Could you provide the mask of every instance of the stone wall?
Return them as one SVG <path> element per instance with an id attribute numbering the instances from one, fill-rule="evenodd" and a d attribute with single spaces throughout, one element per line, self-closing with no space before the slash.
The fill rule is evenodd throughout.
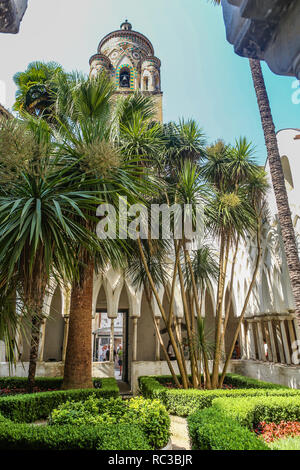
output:
<path id="1" fill-rule="evenodd" d="M 231 366 L 231 371 L 236 373 L 264 381 L 278 384 L 286 386 L 293 388 L 300 389 L 300 366 L 289 366 L 281 364 L 274 364 L 262 362 L 245 360 L 240 361 L 232 361 Z"/>

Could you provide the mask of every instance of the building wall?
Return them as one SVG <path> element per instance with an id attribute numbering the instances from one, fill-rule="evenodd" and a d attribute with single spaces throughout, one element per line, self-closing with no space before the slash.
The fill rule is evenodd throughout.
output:
<path id="1" fill-rule="evenodd" d="M 62 359 L 63 342 L 64 334 L 64 322 L 62 314 L 62 302 L 60 289 L 61 288 L 57 287 L 54 294 L 51 304 L 50 310 L 50 314 L 46 321 L 45 334 L 45 338 L 43 360 L 46 362 L 51 360 L 55 360 L 52 362 L 60 362 Z"/>

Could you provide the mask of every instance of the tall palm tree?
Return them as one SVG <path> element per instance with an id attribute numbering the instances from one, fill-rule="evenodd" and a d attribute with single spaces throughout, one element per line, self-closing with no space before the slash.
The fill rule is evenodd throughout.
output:
<path id="1" fill-rule="evenodd" d="M 140 201 L 151 185 L 148 175 L 139 164 L 139 159 L 128 156 L 124 148 L 119 148 L 115 139 L 113 128 L 115 122 L 113 114 L 114 104 L 114 86 L 105 73 L 90 80 L 77 76 L 74 80 L 64 81 L 64 90 L 68 89 L 68 100 L 60 100 L 61 94 L 58 89 L 57 114 L 68 118 L 60 120 L 60 133 L 62 141 L 60 148 L 61 152 L 69 160 L 72 170 L 77 172 L 83 183 L 87 178 L 93 177 L 94 182 L 91 187 L 98 196 L 98 203 L 111 203 L 116 209 L 118 205 L 118 197 L 126 196 L 129 204 Z M 109 262 L 113 263 L 115 257 L 121 263 L 120 248 L 120 243 L 124 251 L 126 245 L 125 240 L 121 241 L 117 240 L 98 241 L 98 245 L 94 253 L 79 245 L 77 258 L 79 265 L 79 276 L 73 280 L 71 298 L 69 330 L 64 373 L 63 388 L 88 388 L 92 386 L 92 353 L 91 348 L 92 326 L 92 306 L 93 278 L 97 259 L 101 261 L 101 267 Z M 87 230 L 96 231 L 97 220 L 95 216 L 96 205 L 90 214 L 91 218 L 87 219 Z"/>
<path id="2" fill-rule="evenodd" d="M 219 387 L 222 387 L 234 349 L 246 312 L 249 301 L 255 284 L 261 261 L 262 255 L 262 250 L 261 246 L 262 236 L 263 221 L 267 219 L 266 194 L 269 188 L 265 171 L 256 169 L 258 170 L 250 176 L 243 188 L 252 208 L 254 209 L 255 219 L 255 240 L 257 253 L 251 280 L 247 292 L 242 309 L 238 318 L 238 322 L 229 350 L 219 382 Z"/>
<path id="3" fill-rule="evenodd" d="M 89 208 L 91 195 L 85 189 L 83 185 L 79 185 L 78 178 L 74 173 L 70 183 L 70 169 L 65 167 L 63 160 L 57 154 L 51 131 L 47 123 L 42 120 L 28 117 L 27 121 L 20 122 L 15 119 L 0 125 L 0 178 L 1 182 L 0 201 L 0 245 L 1 289 L 6 288 L 6 295 L 12 294 L 9 289 L 11 285 L 18 289 L 18 295 L 22 300 L 25 309 L 31 320 L 31 337 L 28 379 L 30 392 L 33 387 L 38 353 L 40 328 L 43 315 L 43 306 L 45 294 L 51 276 L 72 276 L 75 257 L 74 242 L 80 240 L 84 246 L 91 243 L 93 238 L 85 229 L 85 220 L 80 208 Z"/>
<path id="4" fill-rule="evenodd" d="M 260 60 L 250 59 L 249 61 L 260 114 L 267 149 L 268 159 L 272 181 L 275 196 L 278 210 L 278 217 L 280 225 L 284 247 L 296 309 L 296 314 L 300 325 L 300 264 L 299 255 L 287 192 L 286 189 L 284 174 L 281 161 L 272 113 L 263 75 Z M 222 0 L 213 0 L 214 4 L 220 5 Z"/>
<path id="5" fill-rule="evenodd" d="M 281 161 L 275 129 L 268 96 L 261 67 L 260 61 L 251 59 L 250 62 L 251 71 L 262 123 L 268 155 L 268 159 L 272 181 L 278 211 L 278 215 L 284 247 L 296 309 L 296 314 L 300 325 L 300 264 L 299 255 L 291 213 L 286 187 L 284 174 Z"/>

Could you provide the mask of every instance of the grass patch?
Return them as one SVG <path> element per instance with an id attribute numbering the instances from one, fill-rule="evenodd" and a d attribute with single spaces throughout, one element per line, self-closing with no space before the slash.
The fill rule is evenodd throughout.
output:
<path id="1" fill-rule="evenodd" d="M 269 448 L 272 450 L 300 450 L 300 436 L 296 437 L 292 437 L 282 438 L 274 441 L 268 444 Z"/>

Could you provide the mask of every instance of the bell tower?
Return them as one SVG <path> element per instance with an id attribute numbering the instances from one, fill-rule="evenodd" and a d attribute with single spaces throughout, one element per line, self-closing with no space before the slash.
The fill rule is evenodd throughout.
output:
<path id="1" fill-rule="evenodd" d="M 108 73 L 114 81 L 116 86 L 116 94 L 120 94 L 124 95 L 132 93 L 138 90 L 147 95 L 152 95 L 157 107 L 157 120 L 162 122 L 163 118 L 162 111 L 161 72 L 160 74 L 161 62 L 155 55 L 153 46 L 149 39 L 142 34 L 132 29 L 131 23 L 126 20 L 121 25 L 119 30 L 114 31 L 108 34 L 100 41 L 97 53 L 90 58 L 90 76 L 92 77 L 104 70 Z"/>

